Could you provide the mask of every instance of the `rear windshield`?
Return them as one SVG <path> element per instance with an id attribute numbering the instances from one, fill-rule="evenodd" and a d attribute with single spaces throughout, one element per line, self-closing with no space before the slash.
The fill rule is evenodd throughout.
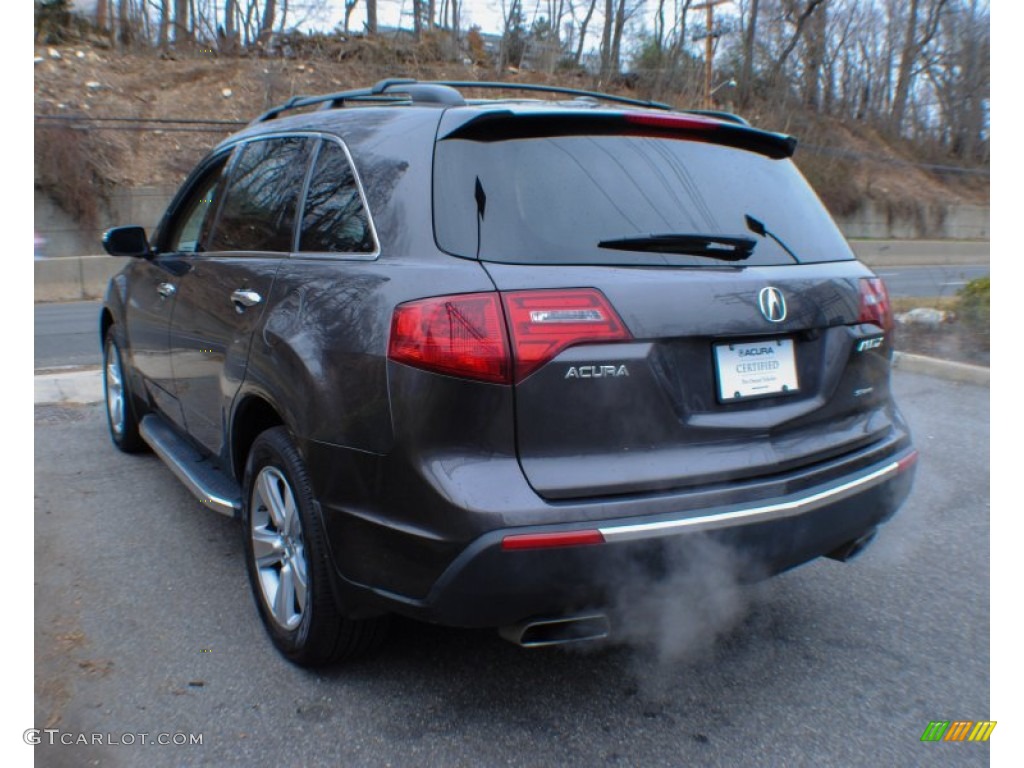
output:
<path id="1" fill-rule="evenodd" d="M 434 230 L 439 247 L 452 254 L 486 261 L 514 263 L 680 266 L 773 265 L 794 263 L 794 258 L 769 236 L 754 234 L 745 219 L 752 216 L 781 241 L 804 263 L 854 259 L 852 252 L 813 191 L 790 159 L 772 159 L 750 151 L 701 142 L 664 138 L 607 135 L 546 137 L 485 142 L 450 138 L 437 143 L 434 170 Z M 754 240 L 753 252 L 743 261 L 729 262 L 703 255 L 664 251 L 694 248 L 609 246 L 611 242 L 669 235 L 703 235 Z"/>

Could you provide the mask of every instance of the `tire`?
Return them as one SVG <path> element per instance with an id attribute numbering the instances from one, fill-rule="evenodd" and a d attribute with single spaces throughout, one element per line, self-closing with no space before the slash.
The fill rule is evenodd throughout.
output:
<path id="1" fill-rule="evenodd" d="M 136 401 L 130 389 L 129 380 L 114 329 L 109 328 L 105 337 L 103 348 L 104 392 L 108 429 L 113 443 L 121 451 L 127 453 L 136 453 L 145 451 L 148 447 L 139 434 L 139 412 Z"/>
<path id="2" fill-rule="evenodd" d="M 248 457 L 244 476 L 243 517 L 246 563 L 253 594 L 261 619 L 275 646 L 289 660 L 301 666 L 313 667 L 358 657 L 376 648 L 384 638 L 385 618 L 351 619 L 343 615 L 333 594 L 326 538 L 305 466 L 286 428 L 276 427 L 261 433 L 253 444 Z"/>

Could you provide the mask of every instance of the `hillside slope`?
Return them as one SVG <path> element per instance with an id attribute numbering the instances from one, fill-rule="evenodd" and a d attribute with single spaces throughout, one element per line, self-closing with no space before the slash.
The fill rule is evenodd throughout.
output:
<path id="1" fill-rule="evenodd" d="M 227 120 L 247 122 L 264 110 L 298 94 L 322 93 L 367 85 L 383 77 L 411 76 L 423 79 L 494 79 L 493 69 L 466 64 L 420 63 L 406 52 L 398 64 L 394 52 L 364 39 L 326 57 L 305 60 L 274 58 L 225 58 L 203 50 L 171 58 L 121 53 L 84 44 L 36 48 L 35 81 L 35 113 L 41 115 L 194 120 Z M 966 203 L 984 205 L 989 201 L 987 174 L 946 174 L 929 170 L 867 128 L 795 113 L 776 115 L 756 110 L 746 116 L 761 127 L 791 133 L 802 140 L 795 159 L 835 213 L 850 213 L 868 199 L 903 210 L 913 205 Z M 85 133 L 52 128 L 58 121 L 36 121 L 36 181 L 41 187 L 67 185 L 69 175 L 89 176 L 78 184 L 82 189 L 145 185 L 177 185 L 207 149 L 236 128 L 228 126 L 118 122 L 90 122 Z M 572 73 L 550 78 L 534 73 L 516 73 L 508 79 L 594 89 L 591 78 Z M 624 95 L 639 95 L 617 88 Z"/>

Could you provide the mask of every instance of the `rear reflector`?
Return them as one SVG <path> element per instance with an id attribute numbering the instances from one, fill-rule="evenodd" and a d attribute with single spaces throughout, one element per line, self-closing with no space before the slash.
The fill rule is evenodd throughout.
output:
<path id="1" fill-rule="evenodd" d="M 389 358 L 411 366 L 470 379 L 505 384 L 511 383 L 511 364 L 501 303 L 497 293 L 479 293 L 439 297 L 406 303 L 397 307 L 393 315 L 388 354 Z"/>
<path id="2" fill-rule="evenodd" d="M 519 550 L 603 544 L 605 540 L 599 530 L 583 530 L 555 533 L 521 534 L 506 536 L 502 539 L 502 550 Z"/>
<path id="3" fill-rule="evenodd" d="M 879 278 L 861 278 L 860 283 L 860 313 L 858 319 L 858 323 L 872 323 L 880 327 L 887 332 L 892 330 L 894 323 L 891 303 L 884 282 Z"/>
<path id="4" fill-rule="evenodd" d="M 612 342 L 632 339 L 631 335 L 604 295 L 596 289 L 557 289 L 555 290 L 515 291 L 502 293 L 515 359 L 515 382 L 520 381 L 570 346 L 582 343 Z"/>
<path id="5" fill-rule="evenodd" d="M 915 464 L 919 458 L 919 454 L 917 450 L 913 450 L 910 454 L 897 462 L 897 472 L 904 472 Z"/>

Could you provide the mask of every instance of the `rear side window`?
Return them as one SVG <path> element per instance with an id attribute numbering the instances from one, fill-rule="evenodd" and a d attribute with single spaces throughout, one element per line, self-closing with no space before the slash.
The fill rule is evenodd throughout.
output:
<path id="1" fill-rule="evenodd" d="M 516 263 L 676 266 L 771 265 L 795 262 L 772 238 L 758 236 L 748 229 L 746 215 L 755 218 L 789 247 L 803 263 L 853 259 L 852 252 L 817 197 L 792 162 L 733 147 L 673 138 L 615 135 L 572 135 L 489 141 L 447 138 L 437 143 L 434 172 L 434 215 L 437 244 L 449 253 L 489 261 Z M 641 240 L 654 235 L 709 235 L 753 240 L 753 251 L 747 259 L 733 262 L 665 249 L 631 250 L 606 244 L 626 240 Z"/>
<path id="2" fill-rule="evenodd" d="M 295 137 L 252 141 L 242 146 L 240 155 L 232 167 L 220 212 L 207 251 L 251 251 L 290 252 L 292 248 L 297 205 L 309 162 L 311 139 Z"/>
<path id="3" fill-rule="evenodd" d="M 303 212 L 299 250 L 304 252 L 371 253 L 375 251 L 375 243 L 371 227 L 349 158 L 343 148 L 334 141 L 324 140 L 320 146 Z"/>

